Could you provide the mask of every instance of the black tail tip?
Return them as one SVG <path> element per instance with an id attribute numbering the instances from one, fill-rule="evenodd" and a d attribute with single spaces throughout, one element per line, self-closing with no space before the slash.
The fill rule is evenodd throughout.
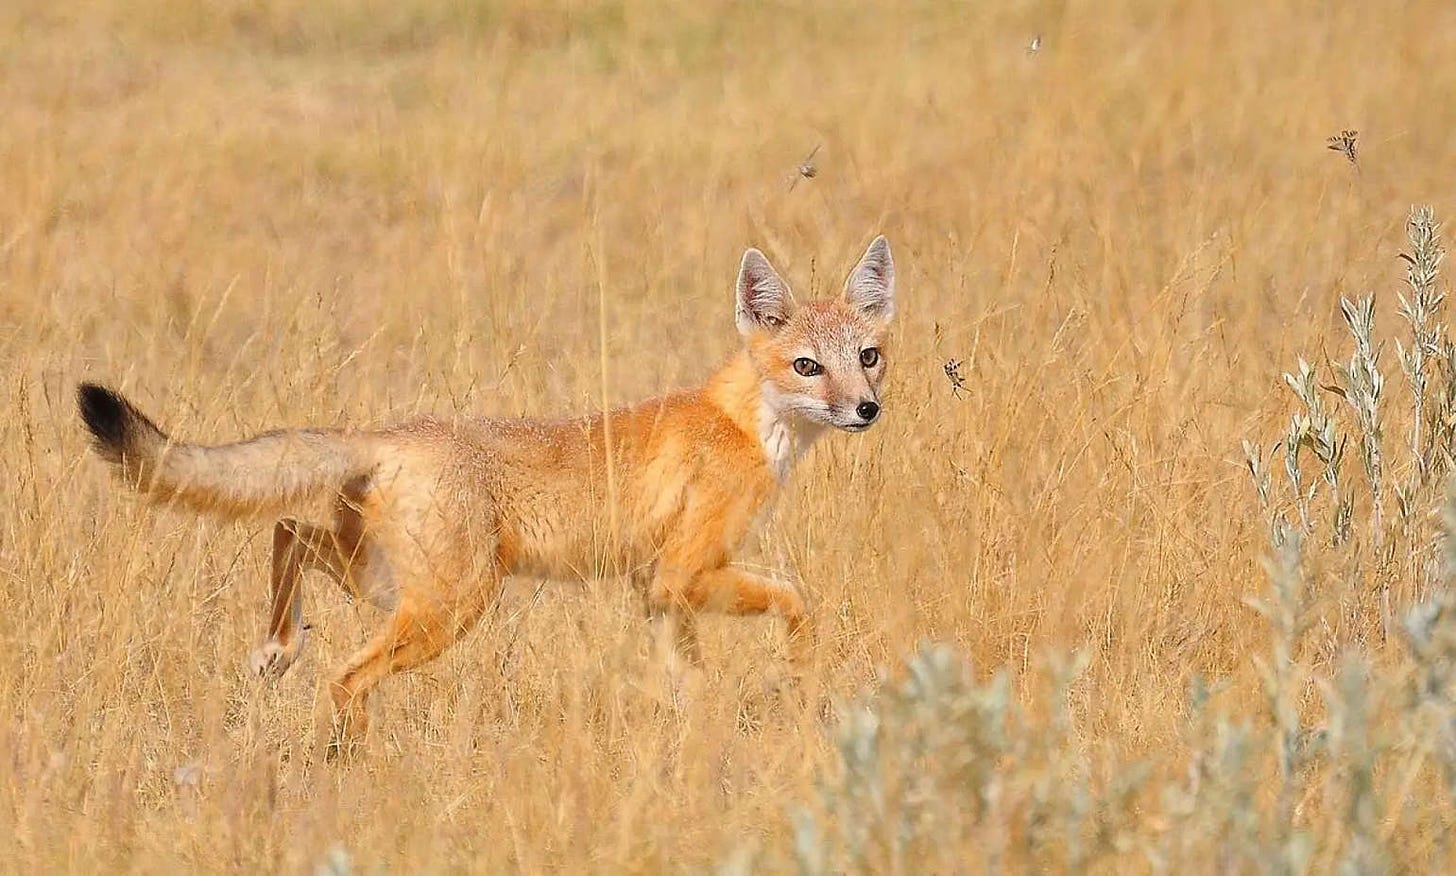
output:
<path id="1" fill-rule="evenodd" d="M 119 454 L 127 445 L 133 419 L 134 410 L 124 398 L 108 388 L 93 383 L 81 383 L 77 390 L 77 401 L 80 414 L 86 426 L 96 441 L 97 449 L 108 455 Z"/>

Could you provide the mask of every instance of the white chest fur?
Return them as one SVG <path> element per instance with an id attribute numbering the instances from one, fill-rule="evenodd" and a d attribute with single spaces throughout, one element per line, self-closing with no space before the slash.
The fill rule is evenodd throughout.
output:
<path id="1" fill-rule="evenodd" d="M 777 479 L 781 481 L 786 480 L 795 455 L 793 430 L 788 422 L 775 416 L 771 410 L 765 409 L 761 415 L 760 426 L 760 438 L 766 458 Z"/>
<path id="2" fill-rule="evenodd" d="M 810 424 L 794 423 L 790 418 L 780 415 L 771 404 L 766 403 L 761 406 L 759 417 L 759 438 L 768 464 L 780 482 L 786 480 L 794 462 L 804 453 L 822 429 Z"/>

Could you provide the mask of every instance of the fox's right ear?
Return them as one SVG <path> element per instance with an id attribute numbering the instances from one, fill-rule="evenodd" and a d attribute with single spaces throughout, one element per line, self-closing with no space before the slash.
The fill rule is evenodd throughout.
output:
<path id="1" fill-rule="evenodd" d="M 759 250 L 751 248 L 744 253 L 736 286 L 736 322 L 740 333 L 746 336 L 757 331 L 773 331 L 787 322 L 794 311 L 794 302 L 788 287 Z"/>

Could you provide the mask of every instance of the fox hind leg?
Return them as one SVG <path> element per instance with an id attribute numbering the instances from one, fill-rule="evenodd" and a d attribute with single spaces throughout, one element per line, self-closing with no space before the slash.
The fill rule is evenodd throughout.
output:
<path id="1" fill-rule="evenodd" d="M 277 678 L 284 674 L 300 655 L 307 638 L 307 628 L 302 622 L 302 574 L 309 569 L 325 572 L 347 592 L 352 592 L 347 560 L 333 531 L 285 518 L 275 525 L 270 579 L 271 605 L 269 628 L 264 642 L 250 654 L 249 667 L 254 675 L 261 678 Z"/>
<path id="2" fill-rule="evenodd" d="M 332 705 L 333 725 L 327 754 L 331 758 L 352 753 L 367 731 L 366 700 L 373 688 L 391 674 L 420 666 L 435 658 L 476 624 L 499 590 L 501 577 L 498 570 L 491 569 L 484 585 L 452 594 L 442 588 L 431 588 L 420 593 L 404 593 L 395 611 L 371 640 L 334 673 L 328 685 Z"/>

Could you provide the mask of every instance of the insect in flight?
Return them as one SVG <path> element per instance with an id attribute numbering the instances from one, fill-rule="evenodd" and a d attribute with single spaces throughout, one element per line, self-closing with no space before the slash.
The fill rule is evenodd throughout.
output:
<path id="1" fill-rule="evenodd" d="M 1344 155 L 1352 165 L 1357 165 L 1357 144 L 1358 131 L 1352 130 L 1344 130 L 1339 134 L 1327 138 L 1327 148 L 1332 151 L 1337 151 Z"/>
<path id="2" fill-rule="evenodd" d="M 789 182 L 789 191 L 792 191 L 800 179 L 812 179 L 817 176 L 818 168 L 812 161 L 823 146 L 819 144 L 800 162 Z"/>
<path id="3" fill-rule="evenodd" d="M 961 392 L 966 389 L 964 379 L 959 371 L 962 363 L 958 360 L 953 358 L 948 360 L 944 363 L 943 370 L 952 386 L 953 394 L 959 397 Z"/>

